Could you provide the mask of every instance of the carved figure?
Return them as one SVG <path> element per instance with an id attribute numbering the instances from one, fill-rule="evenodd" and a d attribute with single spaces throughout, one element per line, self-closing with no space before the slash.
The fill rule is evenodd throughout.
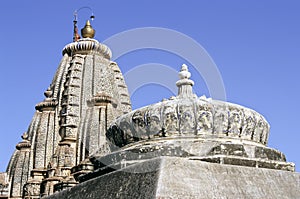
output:
<path id="1" fill-rule="evenodd" d="M 253 135 L 255 129 L 256 121 L 255 115 L 250 112 L 247 110 L 245 110 L 245 115 L 247 115 L 246 119 L 245 117 L 244 120 L 244 125 L 243 125 L 244 127 L 242 131 L 242 136 L 248 139 L 250 139 L 254 136 Z"/>
<path id="2" fill-rule="evenodd" d="M 216 112 L 214 116 L 214 133 L 217 134 L 223 134 L 227 135 L 228 131 L 228 112 L 226 107 L 222 107 L 224 108 L 218 108 L 218 110 L 216 110 Z"/>
<path id="3" fill-rule="evenodd" d="M 194 116 L 193 105 L 191 104 L 187 105 L 183 105 L 179 107 L 179 119 L 180 129 L 180 133 L 194 133 L 195 129 L 195 121 Z"/>
<path id="4" fill-rule="evenodd" d="M 164 114 L 163 115 L 165 116 L 164 121 L 164 128 L 167 134 L 172 134 L 170 133 L 178 131 L 178 117 L 174 107 L 172 106 L 166 106 L 164 110 Z"/>
<path id="5" fill-rule="evenodd" d="M 162 127 L 161 125 L 160 118 L 160 113 L 161 109 L 159 107 L 157 108 L 153 108 L 146 112 L 146 117 L 145 115 L 146 120 L 146 124 L 148 128 L 148 129 L 150 129 L 156 133 L 160 131 Z M 153 135 L 148 135 L 151 136 Z M 149 130 L 147 130 L 149 131 L 151 130 Z"/>
<path id="6" fill-rule="evenodd" d="M 239 136 L 241 134 L 242 120 L 243 118 L 242 113 L 241 111 L 231 107 L 229 109 L 229 116 L 228 133 L 230 135 Z"/>
<path id="7" fill-rule="evenodd" d="M 198 117 L 197 130 L 197 134 L 210 133 L 212 133 L 212 128 L 213 118 L 212 111 L 212 107 L 211 107 L 207 104 L 200 104 L 202 105 L 198 106 L 198 111 L 197 115 Z"/>

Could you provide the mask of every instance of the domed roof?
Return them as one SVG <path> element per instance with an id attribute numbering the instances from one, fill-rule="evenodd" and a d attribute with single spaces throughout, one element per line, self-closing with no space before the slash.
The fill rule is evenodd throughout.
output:
<path id="1" fill-rule="evenodd" d="M 108 131 L 107 136 L 110 141 L 117 146 L 121 147 L 138 141 L 161 138 L 194 138 L 194 137 L 214 140 L 223 139 L 238 140 L 242 142 L 246 142 L 252 145 L 266 145 L 268 140 L 269 130 L 269 124 L 262 115 L 251 109 L 238 105 L 226 102 L 211 99 L 204 96 L 198 97 L 192 92 L 193 81 L 189 79 L 191 75 L 184 63 L 179 74 L 179 80 L 175 83 L 178 87 L 178 95 L 167 100 L 148 106 L 140 108 L 122 116 L 115 120 Z"/>

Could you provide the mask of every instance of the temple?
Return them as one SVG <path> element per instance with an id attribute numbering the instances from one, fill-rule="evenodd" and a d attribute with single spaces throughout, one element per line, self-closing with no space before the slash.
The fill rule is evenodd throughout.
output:
<path id="1" fill-rule="evenodd" d="M 65 46 L 62 51 L 63 56 L 51 84 L 44 93 L 46 99 L 34 106 L 36 110 L 27 131 L 22 134 L 22 140 L 18 143 L 9 163 L 6 172 L 0 173 L 0 198 L 28 199 L 43 198 L 55 199 L 72 198 L 149 198 L 300 198 L 300 174 L 295 172 L 295 164 L 286 161 L 284 153 L 267 146 L 269 135 L 269 125 L 263 116 L 253 110 L 236 104 L 215 100 L 194 94 L 192 88 L 194 84 L 187 65 L 183 64 L 179 72 L 179 79 L 176 83 L 178 90 L 178 95 L 166 100 L 132 111 L 129 93 L 121 71 L 116 62 L 111 61 L 111 49 L 94 39 L 95 31 L 88 20 L 81 32 L 81 38 L 75 27 L 73 42 Z"/>

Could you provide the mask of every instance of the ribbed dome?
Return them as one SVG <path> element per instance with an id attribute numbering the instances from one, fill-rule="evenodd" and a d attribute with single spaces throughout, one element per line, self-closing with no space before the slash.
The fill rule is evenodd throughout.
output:
<path id="1" fill-rule="evenodd" d="M 202 161 L 224 164 L 294 171 L 295 168 L 293 163 L 286 162 L 285 155 L 278 150 L 267 147 L 267 143 L 269 134 L 269 125 L 262 115 L 248 108 L 234 104 L 203 97 L 197 97 L 193 92 L 192 86 L 195 85 L 193 81 L 189 79 L 191 75 L 186 65 L 183 65 L 179 73 L 179 80 L 175 83 L 178 87 L 178 95 L 169 99 L 149 106 L 143 107 L 121 116 L 114 121 L 106 133 L 107 138 L 110 140 L 110 146 L 113 152 L 103 157 L 101 153 L 95 154 L 91 159 L 96 169 L 101 170 L 104 164 L 114 168 L 119 168 L 120 165 L 128 165 L 158 157 L 164 156 L 179 157 Z"/>
<path id="2" fill-rule="evenodd" d="M 268 140 L 269 130 L 269 125 L 262 115 L 248 108 L 238 105 L 226 102 L 211 99 L 204 96 L 198 98 L 192 91 L 192 87 L 194 83 L 190 78 L 190 74 L 187 69 L 186 65 L 183 65 L 179 75 L 180 79 L 176 84 L 178 87 L 178 96 L 163 101 L 155 104 L 138 109 L 118 118 L 110 128 L 107 134 L 108 138 L 116 145 L 120 147 L 137 141 L 153 139 L 161 137 L 173 138 L 196 137 L 214 139 L 234 139 L 252 142 L 258 144 L 266 145 Z"/>

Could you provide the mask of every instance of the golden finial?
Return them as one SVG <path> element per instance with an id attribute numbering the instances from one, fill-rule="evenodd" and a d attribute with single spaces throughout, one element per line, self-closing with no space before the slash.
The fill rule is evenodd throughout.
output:
<path id="1" fill-rule="evenodd" d="M 94 38 L 95 32 L 95 31 L 92 27 L 89 20 L 87 20 L 84 28 L 82 29 L 81 30 L 81 34 L 83 38 Z"/>
<path id="2" fill-rule="evenodd" d="M 92 13 L 90 17 L 91 20 L 94 20 L 95 17 L 93 13 L 91 8 L 89 7 L 82 7 L 74 11 L 74 22 L 73 20 L 74 26 L 73 24 L 74 28 L 73 39 L 74 42 L 79 40 L 80 39 L 80 35 L 78 33 L 77 24 L 77 20 L 78 12 L 83 9 L 89 9 Z M 93 38 L 95 34 L 95 30 L 92 27 L 89 20 L 86 23 L 85 27 L 82 30 L 81 28 L 81 33 L 83 38 Z"/>

